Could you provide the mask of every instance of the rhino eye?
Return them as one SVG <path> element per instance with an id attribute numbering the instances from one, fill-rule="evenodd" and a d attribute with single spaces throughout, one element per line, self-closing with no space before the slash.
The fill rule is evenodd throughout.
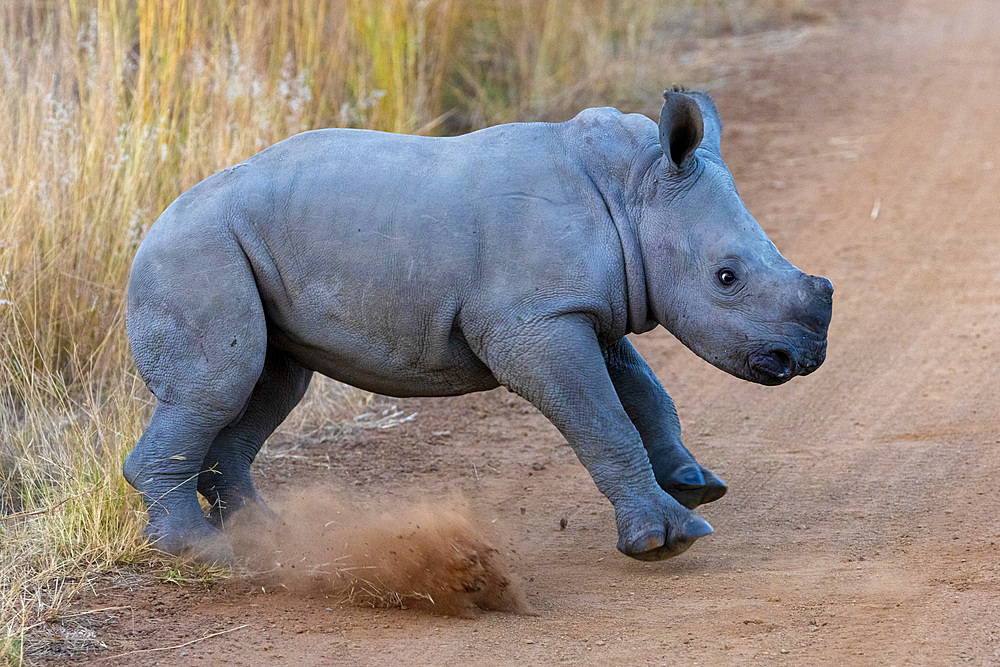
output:
<path id="1" fill-rule="evenodd" d="M 737 278 L 735 274 L 731 269 L 723 268 L 717 272 L 717 278 L 720 284 L 726 287 L 733 285 L 736 282 Z"/>

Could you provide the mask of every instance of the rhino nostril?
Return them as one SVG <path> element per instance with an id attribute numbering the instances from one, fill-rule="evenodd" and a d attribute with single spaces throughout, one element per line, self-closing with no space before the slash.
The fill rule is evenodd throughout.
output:
<path id="1" fill-rule="evenodd" d="M 781 349 L 773 349 L 761 355 L 758 359 L 756 365 L 758 369 L 775 379 L 782 380 L 789 378 L 794 375 L 795 369 L 795 363 L 791 354 L 785 350 Z"/>
<path id="2" fill-rule="evenodd" d="M 798 373 L 798 367 L 795 358 L 788 350 L 777 348 L 767 350 L 761 350 L 751 356 L 750 364 L 755 373 L 754 381 L 770 385 L 780 384 L 790 379 Z"/>
<path id="3" fill-rule="evenodd" d="M 780 371 L 774 374 L 780 376 L 789 376 L 794 373 L 795 363 L 790 353 L 784 350 L 777 349 L 770 351 L 769 356 L 775 361 L 775 369 Z"/>

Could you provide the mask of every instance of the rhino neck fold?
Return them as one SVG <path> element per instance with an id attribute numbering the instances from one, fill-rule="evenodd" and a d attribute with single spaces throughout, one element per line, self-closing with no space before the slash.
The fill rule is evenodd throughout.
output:
<path id="1" fill-rule="evenodd" d="M 634 226 L 626 220 L 612 212 L 612 219 L 615 224 L 621 242 L 625 273 L 625 287 L 627 303 L 627 332 L 639 334 L 653 329 L 657 323 L 649 316 L 646 275 L 643 261 Z"/>
<path id="2" fill-rule="evenodd" d="M 559 125 L 566 146 L 603 201 L 604 207 L 614 226 L 620 241 L 624 274 L 625 322 L 616 322 L 618 330 L 627 333 L 640 333 L 651 330 L 657 323 L 650 315 L 646 275 L 637 228 L 642 212 L 655 191 L 656 183 L 655 174 L 664 157 L 659 141 L 657 123 L 639 114 L 623 114 L 614 108 L 585 109 L 573 119 Z"/>
<path id="3" fill-rule="evenodd" d="M 603 199 L 609 215 L 615 226 L 621 245 L 625 279 L 625 294 L 627 306 L 626 333 L 644 333 L 656 327 L 658 322 L 650 314 L 645 266 L 638 238 L 637 226 L 639 217 L 634 213 L 640 210 L 646 200 L 650 174 L 654 174 L 653 183 L 655 188 L 655 172 L 663 153 L 657 150 L 646 154 L 639 159 L 631 162 L 633 169 L 628 169 L 628 177 L 622 181 L 608 177 L 612 174 L 605 174 L 603 179 L 590 175 Z"/>

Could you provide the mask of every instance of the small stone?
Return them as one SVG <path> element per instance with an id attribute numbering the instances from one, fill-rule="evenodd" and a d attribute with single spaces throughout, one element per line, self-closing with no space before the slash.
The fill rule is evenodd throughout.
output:
<path id="1" fill-rule="evenodd" d="M 605 645 L 605 641 L 601 640 L 598 640 L 598 641 L 594 643 L 598 646 L 603 646 Z"/>
<path id="2" fill-rule="evenodd" d="M 535 643 L 534 640 L 530 639 L 528 639 L 524 642 L 527 644 L 533 644 Z"/>
<path id="3" fill-rule="evenodd" d="M 790 650 L 783 648 L 781 650 L 780 648 L 780 653 L 784 654 L 788 654 Z"/>

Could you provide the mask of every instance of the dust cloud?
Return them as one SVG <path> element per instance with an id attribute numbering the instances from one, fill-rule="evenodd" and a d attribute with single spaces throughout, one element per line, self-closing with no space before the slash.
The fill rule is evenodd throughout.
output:
<path id="1" fill-rule="evenodd" d="M 481 610 L 535 614 L 515 576 L 460 498 L 406 501 L 395 498 L 378 501 L 357 502 L 355 493 L 335 492 L 326 487 L 302 490 L 271 504 L 279 518 L 266 518 L 248 511 L 236 515 L 226 527 L 238 557 L 247 561 L 251 576 L 300 594 L 321 593 L 339 597 L 350 603 L 423 609 L 433 613 L 458 616 L 474 616 Z"/>

